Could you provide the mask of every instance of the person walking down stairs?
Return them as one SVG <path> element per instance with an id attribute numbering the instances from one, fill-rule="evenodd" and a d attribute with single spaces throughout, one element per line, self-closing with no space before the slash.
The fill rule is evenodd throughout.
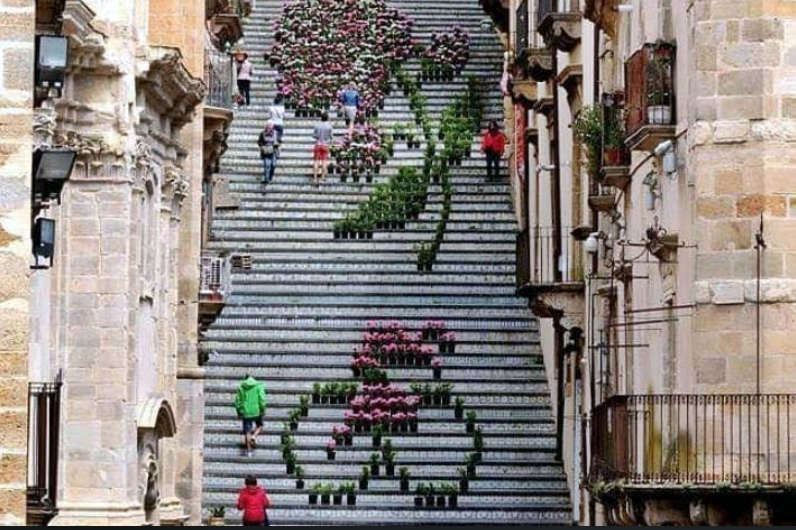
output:
<path id="1" fill-rule="evenodd" d="M 258 144 L 261 158 L 263 161 L 263 181 L 266 185 L 273 180 L 278 159 L 279 151 L 279 143 L 276 125 L 270 118 L 258 139 Z"/>
<path id="2" fill-rule="evenodd" d="M 270 525 L 267 511 L 271 506 L 270 500 L 265 490 L 259 486 L 256 477 L 249 475 L 245 481 L 245 488 L 240 491 L 238 503 L 238 510 L 243 512 L 243 526 L 266 526 Z"/>
<path id="3" fill-rule="evenodd" d="M 489 129 L 485 135 L 482 142 L 482 152 L 486 155 L 487 165 L 487 180 L 491 182 L 499 180 L 500 174 L 500 162 L 505 153 L 507 139 L 505 134 L 501 130 L 496 120 L 492 120 Z"/>
<path id="4" fill-rule="evenodd" d="M 274 123 L 277 136 L 277 141 L 280 146 L 282 145 L 285 128 L 284 129 L 284 124 L 286 109 L 284 102 L 284 98 L 280 95 L 277 95 L 270 109 L 271 117 Z"/>
<path id="5" fill-rule="evenodd" d="M 329 117 L 328 113 L 324 111 L 321 117 L 321 121 L 315 125 L 313 136 L 315 141 L 314 154 L 313 184 L 317 186 L 327 178 L 330 159 L 331 147 L 334 134 L 332 125 L 329 121 Z"/>
<path id="6" fill-rule="evenodd" d="M 265 388 L 263 384 L 247 374 L 246 379 L 239 385 L 236 396 L 234 405 L 238 416 L 242 421 L 243 433 L 243 441 L 247 456 L 252 456 L 254 448 L 257 442 L 257 437 L 262 433 L 264 425 L 264 417 L 266 412 L 267 404 Z"/>

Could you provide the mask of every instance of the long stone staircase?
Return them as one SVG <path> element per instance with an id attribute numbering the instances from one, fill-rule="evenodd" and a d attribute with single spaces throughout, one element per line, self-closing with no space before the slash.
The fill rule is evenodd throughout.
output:
<path id="1" fill-rule="evenodd" d="M 570 525 L 571 515 L 565 473 L 555 458 L 556 435 L 536 323 L 514 289 L 515 227 L 508 182 L 486 183 L 485 163 L 475 144 L 472 157 L 453 170 L 454 199 L 445 239 L 432 274 L 418 272 L 416 244 L 432 239 L 443 204 L 441 186 L 432 186 L 426 211 L 400 231 L 377 231 L 372 240 L 334 240 L 333 224 L 367 198 L 374 184 L 341 183 L 338 176 L 319 189 L 310 184 L 313 120 L 296 118 L 289 112 L 283 151 L 274 182 L 264 188 L 256 143 L 266 109 L 273 98 L 276 74 L 262 57 L 272 43 L 273 22 L 284 6 L 282 0 L 260 0 L 246 25 L 246 44 L 256 68 L 252 108 L 237 111 L 227 155 L 221 169 L 243 201 L 240 209 L 218 213 L 212 226 L 212 248 L 252 257 L 252 268 L 234 270 L 232 301 L 204 338 L 202 348 L 207 354 L 205 461 L 205 508 L 229 507 L 228 524 L 240 524 L 234 507 L 243 477 L 253 473 L 268 490 L 275 508 L 269 511 L 272 525 Z M 398 478 L 371 478 L 369 490 L 357 492 L 357 506 L 311 506 L 307 496 L 314 484 L 355 482 L 373 450 L 370 434 L 356 434 L 353 447 L 340 448 L 335 462 L 328 461 L 325 449 L 334 425 L 342 424 L 344 405 L 313 405 L 295 435 L 298 459 L 306 474 L 306 491 L 297 491 L 295 478 L 287 475 L 279 443 L 283 426 L 302 396 L 311 396 L 314 383 L 355 382 L 349 364 L 368 322 L 394 320 L 418 330 L 426 320 L 439 320 L 458 335 L 456 354 L 446 354 L 442 381 L 454 384 L 453 396 L 464 398 L 466 410 L 475 412 L 485 437 L 485 453 L 467 493 L 459 493 L 458 508 L 416 508 L 414 494 L 416 483 L 458 483 L 457 471 L 472 448 L 472 437 L 450 407 L 421 408 L 418 433 L 388 434 L 397 452 L 397 466 L 410 468 L 411 492 L 401 494 Z M 488 86 L 487 118 L 503 117 L 499 88 L 502 48 L 476 0 L 393 0 L 388 2 L 415 20 L 415 36 L 426 44 L 434 31 L 448 31 L 457 24 L 470 31 L 472 55 L 465 72 L 453 82 L 423 83 L 430 114 L 438 118 L 443 108 L 466 90 L 468 76 L 476 76 Z M 246 373 L 265 382 L 269 397 L 266 432 L 252 458 L 241 451 L 238 421 L 231 405 L 236 387 Z M 413 121 L 407 98 L 396 89 L 379 116 L 382 130 Z M 410 150 L 398 141 L 394 155 L 375 181 L 389 180 L 402 166 L 423 167 L 423 148 Z M 411 383 L 433 383 L 432 369 L 396 368 L 388 370 L 393 382 L 407 389 Z M 405 67 L 418 73 L 418 60 Z"/>

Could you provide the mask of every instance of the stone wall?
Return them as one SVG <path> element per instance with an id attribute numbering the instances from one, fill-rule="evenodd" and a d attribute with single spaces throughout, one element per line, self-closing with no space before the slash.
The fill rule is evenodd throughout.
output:
<path id="1" fill-rule="evenodd" d="M 24 526 L 25 502 L 27 360 L 29 329 L 30 197 L 32 127 L 33 35 L 34 21 L 33 0 L 0 0 L 0 125 L 0 526 Z"/>
<path id="2" fill-rule="evenodd" d="M 701 390 L 755 391 L 757 361 L 757 269 L 756 234 L 760 231 L 761 213 L 765 219 L 764 236 L 767 246 L 762 259 L 762 371 L 764 392 L 789 391 L 795 367 L 792 358 L 796 336 L 793 323 L 796 318 L 796 201 L 796 106 L 796 5 L 792 2 L 740 2 L 706 1 L 697 3 L 695 22 L 696 55 L 693 82 L 697 95 L 692 111 L 694 126 L 691 161 L 696 177 L 699 250 L 697 269 L 696 301 L 700 304 L 695 323 L 697 385 Z"/>

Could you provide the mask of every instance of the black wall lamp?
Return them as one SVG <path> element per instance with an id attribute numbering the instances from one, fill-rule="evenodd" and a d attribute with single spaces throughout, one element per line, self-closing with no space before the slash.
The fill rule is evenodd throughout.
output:
<path id="1" fill-rule="evenodd" d="M 35 83 L 37 88 L 48 91 L 52 89 L 63 89 L 68 61 L 69 41 L 67 37 L 51 35 L 39 35 L 36 39 L 36 50 Z"/>
<path id="2" fill-rule="evenodd" d="M 36 269 L 47 269 L 52 268 L 55 250 L 55 243 L 56 223 L 54 220 L 41 217 L 35 220 L 32 236 L 33 250 L 33 255 L 35 258 L 35 265 L 31 268 Z M 49 265 L 39 265 L 39 257 L 49 261 Z"/>
<path id="3" fill-rule="evenodd" d="M 66 182 L 70 179 L 76 160 L 76 152 L 70 149 L 56 148 L 41 148 L 34 151 L 33 164 L 33 173 L 34 183 L 33 187 L 34 199 L 41 202 L 55 199 L 60 204 L 62 190 Z"/>

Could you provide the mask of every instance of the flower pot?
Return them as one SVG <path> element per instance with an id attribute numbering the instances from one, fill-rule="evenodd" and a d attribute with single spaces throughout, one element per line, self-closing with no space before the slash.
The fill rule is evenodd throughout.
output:
<path id="1" fill-rule="evenodd" d="M 448 499 L 448 506 L 452 508 L 456 508 L 458 505 L 458 497 L 455 495 L 450 495 Z"/>
<path id="2" fill-rule="evenodd" d="M 354 379 L 355 378 L 359 378 L 361 375 L 361 371 L 359 368 L 353 367 L 352 366 L 352 371 Z"/>
<path id="3" fill-rule="evenodd" d="M 371 476 L 375 477 L 379 477 L 380 475 L 380 466 L 378 465 L 371 465 Z"/>
<path id="4" fill-rule="evenodd" d="M 348 495 L 347 498 L 347 505 L 350 506 L 355 506 L 356 504 L 356 496 L 354 495 Z"/>
<path id="5" fill-rule="evenodd" d="M 290 430 L 294 432 L 298 430 L 298 422 L 291 422 L 290 425 Z"/>
<path id="6" fill-rule="evenodd" d="M 327 460 L 330 461 L 334 461 L 336 457 L 336 453 L 332 451 L 327 451 Z"/>
<path id="7" fill-rule="evenodd" d="M 426 504 L 426 507 L 431 508 L 437 507 L 436 506 L 436 498 L 433 496 L 426 496 L 425 500 Z"/>
<path id="8" fill-rule="evenodd" d="M 648 107 L 648 121 L 650 125 L 670 125 L 672 122 L 672 109 L 670 105 L 656 105 Z"/>
<path id="9" fill-rule="evenodd" d="M 301 409 L 301 416 L 305 418 L 307 418 L 309 414 L 309 407 L 307 406 L 302 406 Z"/>
<path id="10" fill-rule="evenodd" d="M 316 494 L 310 494 L 309 497 L 309 504 L 312 505 L 317 505 L 318 503 L 318 495 Z"/>
<path id="11" fill-rule="evenodd" d="M 296 488 L 299 490 L 304 490 L 305 486 L 305 481 L 303 480 L 297 480 L 296 483 Z"/>
<path id="12" fill-rule="evenodd" d="M 464 417 L 464 410 L 462 409 L 457 408 L 456 410 L 455 408 L 455 419 L 458 420 L 462 420 Z"/>
<path id="13" fill-rule="evenodd" d="M 321 396 L 316 394 L 313 394 L 312 399 L 313 400 L 313 404 L 317 405 L 321 404 Z"/>
<path id="14" fill-rule="evenodd" d="M 225 518 L 217 517 L 211 517 L 208 522 L 208 526 L 225 526 Z"/>
<path id="15" fill-rule="evenodd" d="M 334 495 L 333 498 L 333 502 L 335 506 L 341 506 L 343 502 L 343 496 L 341 495 Z"/>
<path id="16" fill-rule="evenodd" d="M 415 434 L 418 433 L 418 426 L 417 422 L 413 422 L 410 426 L 410 429 L 411 433 Z"/>
<path id="17" fill-rule="evenodd" d="M 422 508 L 424 503 L 424 498 L 422 497 L 415 497 L 415 501 L 414 499 L 416 509 L 417 508 Z"/>
<path id="18" fill-rule="evenodd" d="M 376 449 L 380 448 L 382 443 L 382 441 L 381 437 L 373 437 L 372 444 L 373 442 L 373 448 Z"/>
<path id="19" fill-rule="evenodd" d="M 467 428 L 467 433 L 470 434 L 474 434 L 475 432 L 475 424 L 473 423 L 469 423 L 468 421 Z"/>
<path id="20" fill-rule="evenodd" d="M 352 447 L 353 445 L 353 435 L 351 434 L 349 434 L 345 436 L 345 446 L 348 447 Z"/>
<path id="21" fill-rule="evenodd" d="M 360 479 L 359 482 L 359 489 L 363 491 L 367 491 L 368 490 L 369 482 L 368 480 Z"/>
<path id="22" fill-rule="evenodd" d="M 447 500 L 445 496 L 439 496 L 438 495 L 436 505 L 437 503 L 437 507 L 444 508 L 446 505 L 446 500 Z"/>
<path id="23" fill-rule="evenodd" d="M 479 463 L 482 462 L 483 456 L 484 455 L 480 452 L 474 452 L 473 455 L 475 462 Z"/>
<path id="24" fill-rule="evenodd" d="M 604 165 L 607 167 L 614 167 L 622 165 L 624 154 L 622 148 L 606 148 L 604 155 Z"/>
<path id="25" fill-rule="evenodd" d="M 474 464 L 468 464 L 467 469 L 467 475 L 469 479 L 472 479 L 476 477 L 477 472 L 477 468 L 476 464 L 472 463 Z"/>
<path id="26" fill-rule="evenodd" d="M 331 504 L 331 496 L 329 495 L 322 495 L 321 498 L 321 504 L 327 506 Z"/>
<path id="27" fill-rule="evenodd" d="M 434 368 L 433 373 L 435 381 L 436 380 L 441 380 L 442 378 L 442 369 L 440 368 Z"/>
<path id="28" fill-rule="evenodd" d="M 469 481 L 467 480 L 462 479 L 459 483 L 460 491 L 462 493 L 467 493 L 469 490 Z"/>
<path id="29" fill-rule="evenodd" d="M 286 471 L 287 475 L 293 475 L 295 472 L 295 463 L 287 463 L 286 466 Z"/>
<path id="30" fill-rule="evenodd" d="M 386 476 L 390 477 L 394 477 L 395 475 L 395 465 L 393 464 L 387 464 L 386 467 Z"/>

